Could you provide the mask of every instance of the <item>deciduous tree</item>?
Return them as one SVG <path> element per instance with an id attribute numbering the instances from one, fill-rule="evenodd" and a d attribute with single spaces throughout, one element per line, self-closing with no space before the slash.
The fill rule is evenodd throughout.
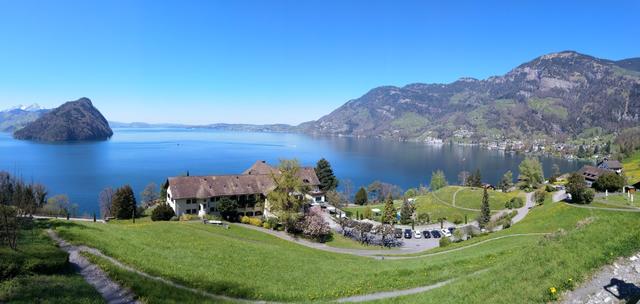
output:
<path id="1" fill-rule="evenodd" d="M 520 163 L 519 168 L 520 173 L 519 178 L 524 184 L 527 188 L 536 187 L 544 182 L 544 176 L 542 166 L 538 159 L 534 157 L 527 157 Z"/>
<path id="2" fill-rule="evenodd" d="M 509 169 L 503 176 L 499 184 L 499 188 L 504 192 L 506 192 L 510 189 L 513 184 L 513 176 L 511 171 Z"/>
<path id="3" fill-rule="evenodd" d="M 448 185 L 445 174 L 442 170 L 438 170 L 434 172 L 432 172 L 432 177 L 431 175 L 430 187 L 431 191 L 436 191 L 447 186 Z"/>
<path id="4" fill-rule="evenodd" d="M 113 216 L 112 210 L 113 196 L 115 192 L 112 187 L 107 187 L 102 190 L 99 194 L 99 198 L 98 199 L 100 211 L 102 218 L 105 219 L 109 217 Z"/>
<path id="5" fill-rule="evenodd" d="M 608 172 L 601 175 L 595 182 L 592 186 L 597 190 L 603 192 L 606 190 L 612 192 L 621 191 L 625 184 L 625 177 L 614 172 Z"/>
<path id="6" fill-rule="evenodd" d="M 295 160 L 281 160 L 278 169 L 279 174 L 272 173 L 272 178 L 276 188 L 268 194 L 268 200 L 271 212 L 275 214 L 281 222 L 287 231 L 293 231 L 295 225 L 299 218 L 304 199 L 303 193 L 307 192 L 308 187 L 303 184 L 298 175 L 300 168 L 299 161 Z"/>
<path id="7" fill-rule="evenodd" d="M 589 204 L 593 199 L 594 194 L 592 189 L 587 188 L 584 178 L 581 174 L 577 173 L 572 173 L 569 177 L 568 182 L 566 186 L 567 191 L 571 196 L 571 200 L 573 203 L 584 204 Z"/>

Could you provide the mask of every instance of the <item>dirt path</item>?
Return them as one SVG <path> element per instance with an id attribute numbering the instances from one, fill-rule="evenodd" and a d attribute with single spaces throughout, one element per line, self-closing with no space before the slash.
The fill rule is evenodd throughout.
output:
<path id="1" fill-rule="evenodd" d="M 349 303 L 362 302 L 386 299 L 415 294 L 424 292 L 438 288 L 449 284 L 460 279 L 465 278 L 479 274 L 487 271 L 490 269 L 485 269 L 460 277 L 451 279 L 434 284 L 426 286 L 418 287 L 410 289 L 392 291 L 382 292 L 372 294 L 364 295 L 354 296 L 343 298 L 336 300 L 336 302 L 341 303 Z"/>
<path id="2" fill-rule="evenodd" d="M 468 208 L 456 206 L 455 202 L 456 200 L 457 193 L 465 189 L 466 188 L 461 188 L 457 190 L 456 190 L 453 195 L 452 198 L 452 202 L 450 203 L 445 201 L 441 199 L 432 192 L 431 193 L 432 196 L 438 201 L 444 204 L 458 209 L 476 212 L 478 212 L 481 210 L 479 209 Z"/>
<path id="3" fill-rule="evenodd" d="M 112 304 L 135 303 L 140 303 L 134 300 L 135 296 L 132 292 L 124 288 L 117 283 L 113 281 L 97 266 L 91 263 L 84 257 L 80 253 L 83 248 L 72 245 L 59 237 L 53 230 L 50 229 L 46 231 L 50 237 L 58 244 L 61 249 L 69 253 L 69 261 L 84 278 L 86 282 L 93 286 L 102 296 L 107 303 Z"/>
<path id="4" fill-rule="evenodd" d="M 70 253 L 74 251 L 74 256 L 85 261 L 84 263 L 94 269 L 97 275 L 91 275 L 87 276 L 81 273 L 85 278 L 89 284 L 93 285 L 103 296 L 108 303 L 140 303 L 133 300 L 134 296 L 130 291 L 127 291 L 116 283 L 110 280 L 106 274 L 97 266 L 87 261 L 79 252 L 86 252 L 105 259 L 112 263 L 117 267 L 135 273 L 148 279 L 158 281 L 176 288 L 188 291 L 208 297 L 214 300 L 256 304 L 261 303 L 278 303 L 276 302 L 255 301 L 236 298 L 213 294 L 200 290 L 182 285 L 161 277 L 151 275 L 126 265 L 111 257 L 103 254 L 100 250 L 84 246 L 78 246 L 72 245 L 58 236 L 56 232 L 52 230 L 48 230 L 48 235 L 59 244 L 62 249 Z M 105 293 L 100 289 L 105 283 L 113 287 L 109 289 L 110 293 Z M 99 279 L 97 284 L 91 283 Z"/>
<path id="5" fill-rule="evenodd" d="M 626 212 L 640 212 L 640 209 L 633 209 L 615 208 L 595 207 L 583 205 L 579 205 L 567 203 L 564 203 L 567 205 L 578 208 L 590 209 L 599 210 L 609 211 Z"/>
<path id="6" fill-rule="evenodd" d="M 563 303 L 568 304 L 585 304 L 608 303 L 638 303 L 640 300 L 640 253 L 628 258 L 619 258 L 616 262 L 611 265 L 606 266 L 593 276 L 592 279 L 573 291 L 566 293 L 563 297 Z"/>
<path id="7" fill-rule="evenodd" d="M 73 263 L 77 263 L 81 262 L 82 268 L 90 268 L 91 271 L 80 271 L 87 282 L 96 288 L 103 296 L 108 303 L 140 303 L 134 300 L 135 296 L 130 292 L 108 278 L 108 276 L 97 266 L 91 263 L 79 253 L 86 252 L 105 259 L 117 267 L 127 271 L 133 272 L 143 277 L 163 283 L 176 288 L 188 291 L 205 296 L 218 301 L 224 301 L 255 304 L 262 303 L 279 303 L 235 298 L 213 294 L 197 289 L 188 287 L 174 282 L 164 278 L 151 275 L 128 266 L 113 258 L 105 255 L 99 250 L 85 246 L 78 246 L 72 245 L 58 236 L 56 232 L 50 229 L 48 231 L 49 236 L 57 242 L 62 249 L 70 253 L 70 259 Z M 460 279 L 469 277 L 489 270 L 485 269 L 470 274 L 429 285 L 409 289 L 395 290 L 361 295 L 337 299 L 328 302 L 361 302 L 392 298 L 396 297 L 424 292 L 441 287 Z M 464 248 L 458 248 L 445 252 L 441 252 L 433 254 L 443 254 L 448 252 L 460 250 Z M 471 247 L 479 244 L 474 244 L 466 247 Z"/>

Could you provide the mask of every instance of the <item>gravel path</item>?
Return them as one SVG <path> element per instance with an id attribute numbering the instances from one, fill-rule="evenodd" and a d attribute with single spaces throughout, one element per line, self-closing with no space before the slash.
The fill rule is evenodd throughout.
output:
<path id="1" fill-rule="evenodd" d="M 124 288 L 117 283 L 113 281 L 97 266 L 91 263 L 84 257 L 80 253 L 83 249 L 80 247 L 72 245 L 59 237 L 53 230 L 50 229 L 46 231 L 50 237 L 58 244 L 61 249 L 69 253 L 69 261 L 84 278 L 86 282 L 93 286 L 102 296 L 108 304 L 140 303 L 134 300 L 135 296 L 132 292 Z"/>
<path id="2" fill-rule="evenodd" d="M 638 303 L 640 300 L 640 253 L 628 258 L 620 258 L 612 265 L 606 266 L 593 276 L 591 280 L 575 290 L 565 294 L 563 297 L 563 303 L 568 304 L 624 303 Z"/>

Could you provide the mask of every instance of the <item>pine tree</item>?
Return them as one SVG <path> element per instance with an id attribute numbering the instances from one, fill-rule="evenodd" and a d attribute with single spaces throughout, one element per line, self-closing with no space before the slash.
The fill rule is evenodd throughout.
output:
<path id="1" fill-rule="evenodd" d="M 320 181 L 320 190 L 325 191 L 335 190 L 338 186 L 338 180 L 334 174 L 332 168 L 330 164 L 326 159 L 322 158 L 317 163 L 315 170 L 316 175 L 317 175 Z"/>
<path id="2" fill-rule="evenodd" d="M 400 223 L 404 225 L 411 223 L 411 218 L 413 214 L 414 210 L 413 206 L 407 201 L 405 201 L 402 206 L 401 208 L 400 215 Z"/>
<path id="3" fill-rule="evenodd" d="M 366 205 L 368 202 L 367 192 L 365 188 L 363 187 L 361 187 L 356 194 L 355 199 L 355 204 L 360 205 Z"/>
<path id="4" fill-rule="evenodd" d="M 486 188 L 484 188 L 483 196 L 482 201 L 481 212 L 480 216 L 478 220 L 480 227 L 483 228 L 489 223 L 491 219 L 489 202 L 489 198 L 488 193 Z"/>
<path id="5" fill-rule="evenodd" d="M 134 214 L 136 206 L 136 201 L 134 193 L 132 189 L 128 184 L 122 187 L 117 189 L 113 196 L 112 201 L 112 215 L 119 219 L 130 219 Z"/>
<path id="6" fill-rule="evenodd" d="M 396 211 L 393 204 L 393 200 L 391 196 L 389 195 L 386 199 L 384 205 L 383 215 L 382 218 L 382 222 L 386 224 L 393 224 L 395 221 L 396 215 Z"/>

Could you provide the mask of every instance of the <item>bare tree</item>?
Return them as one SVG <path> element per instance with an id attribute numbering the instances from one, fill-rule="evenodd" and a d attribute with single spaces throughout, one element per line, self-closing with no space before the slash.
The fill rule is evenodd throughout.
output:
<path id="1" fill-rule="evenodd" d="M 33 190 L 35 198 L 35 201 L 37 208 L 41 208 L 46 204 L 47 198 L 48 193 L 44 185 L 36 183 L 37 184 L 33 184 Z"/>
<path id="2" fill-rule="evenodd" d="M 458 180 L 461 186 L 462 185 L 467 185 L 467 182 L 470 176 L 470 173 L 467 171 L 461 171 L 458 176 Z"/>
<path id="3" fill-rule="evenodd" d="M 342 185 L 342 191 L 345 197 L 349 200 L 351 200 L 353 193 L 354 186 L 352 181 L 349 179 L 345 179 L 341 181 Z"/>
<path id="4" fill-rule="evenodd" d="M 158 194 L 157 185 L 152 182 L 147 185 L 141 193 L 142 203 L 148 206 L 152 205 L 158 198 Z"/>
<path id="5" fill-rule="evenodd" d="M 113 196 L 115 192 L 113 188 L 109 187 L 107 187 L 102 190 L 99 194 L 99 196 L 98 200 L 101 214 L 103 219 L 107 218 L 112 216 L 112 204 Z"/>

